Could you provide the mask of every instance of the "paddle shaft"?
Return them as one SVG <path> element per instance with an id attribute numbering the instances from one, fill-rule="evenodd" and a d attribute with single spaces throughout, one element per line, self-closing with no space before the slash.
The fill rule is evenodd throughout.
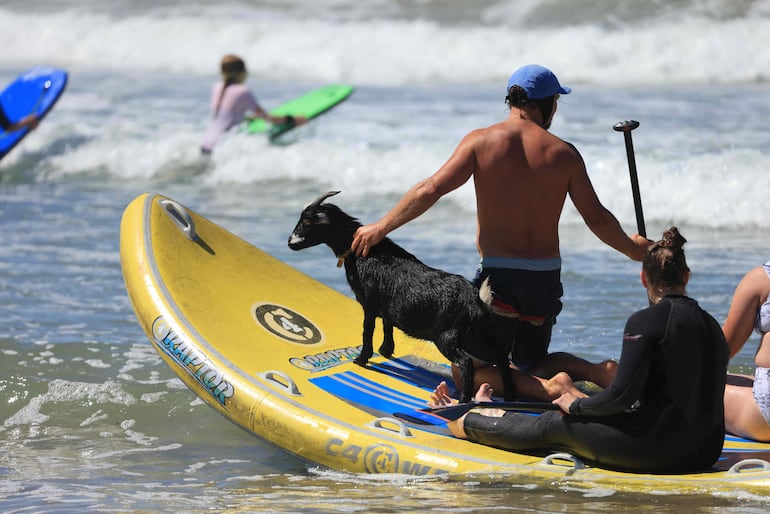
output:
<path id="1" fill-rule="evenodd" d="M 528 402 L 524 401 L 502 402 L 475 402 L 462 403 L 441 407 L 426 408 L 421 410 L 451 421 L 459 418 L 474 408 L 494 408 L 506 410 L 529 411 L 560 410 L 560 407 L 554 404 L 546 402 Z"/>
<path id="2" fill-rule="evenodd" d="M 625 144 L 629 169 L 631 184 L 636 216 L 638 233 L 643 237 L 647 237 L 646 232 L 639 187 L 631 131 L 639 126 L 639 122 L 632 120 L 617 123 L 613 126 L 614 130 L 624 133 Z"/>

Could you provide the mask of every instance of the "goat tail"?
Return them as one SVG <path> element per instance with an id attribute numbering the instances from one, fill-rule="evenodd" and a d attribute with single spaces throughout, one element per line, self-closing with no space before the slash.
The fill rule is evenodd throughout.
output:
<path id="1" fill-rule="evenodd" d="M 495 294 L 490 283 L 490 278 L 486 277 L 479 288 L 479 297 L 485 305 L 489 311 L 496 315 L 501 317 L 519 319 L 520 317 L 518 310 L 512 306 L 502 301 L 495 298 Z"/>
<path id="2" fill-rule="evenodd" d="M 486 277 L 482 283 L 479 290 L 479 297 L 485 305 L 489 308 L 492 306 L 494 298 L 494 293 L 492 290 L 489 277 Z"/>

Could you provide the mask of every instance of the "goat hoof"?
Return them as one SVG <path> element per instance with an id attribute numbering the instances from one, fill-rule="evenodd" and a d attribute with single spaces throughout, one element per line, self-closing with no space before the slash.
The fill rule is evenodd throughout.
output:
<path id="1" fill-rule="evenodd" d="M 354 363 L 363 367 L 366 367 L 368 362 L 368 359 L 355 358 Z"/>

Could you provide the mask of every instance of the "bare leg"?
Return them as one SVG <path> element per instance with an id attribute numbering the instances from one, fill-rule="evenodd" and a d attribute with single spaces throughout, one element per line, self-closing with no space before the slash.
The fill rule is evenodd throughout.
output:
<path id="1" fill-rule="evenodd" d="M 725 414 L 725 423 L 726 431 L 737 436 L 743 437 L 763 442 L 770 442 L 770 426 L 761 413 L 754 398 L 752 389 L 753 383 L 752 377 L 728 375 L 724 396 Z"/>
<path id="2" fill-rule="evenodd" d="M 517 392 L 517 397 L 543 401 L 550 401 L 566 393 L 570 393 L 576 397 L 584 397 L 585 395 L 574 387 L 574 383 L 567 373 L 559 372 L 547 379 L 536 377 L 511 368 L 511 372 Z M 491 389 L 503 392 L 504 388 L 500 374 L 497 367 L 486 365 L 476 361 L 474 372 L 474 384 L 484 385 L 489 384 Z M 456 385 L 460 383 L 459 369 L 452 365 L 453 378 Z"/>
<path id="3" fill-rule="evenodd" d="M 603 388 L 605 388 L 612 384 L 617 370 L 617 363 L 612 360 L 606 360 L 599 363 L 593 363 L 569 353 L 563 352 L 556 352 L 548 355 L 530 372 L 533 375 L 541 377 L 552 377 L 559 372 L 565 372 L 574 380 L 585 380 L 593 382 Z"/>

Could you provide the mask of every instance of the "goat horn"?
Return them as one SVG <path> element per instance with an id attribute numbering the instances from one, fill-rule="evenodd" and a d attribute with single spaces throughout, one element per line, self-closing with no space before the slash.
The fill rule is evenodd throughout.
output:
<path id="1" fill-rule="evenodd" d="M 306 207 L 307 208 L 305 209 L 318 207 L 322 202 L 328 198 L 337 194 L 341 192 L 339 191 L 331 191 L 322 195 L 317 199 Z"/>

